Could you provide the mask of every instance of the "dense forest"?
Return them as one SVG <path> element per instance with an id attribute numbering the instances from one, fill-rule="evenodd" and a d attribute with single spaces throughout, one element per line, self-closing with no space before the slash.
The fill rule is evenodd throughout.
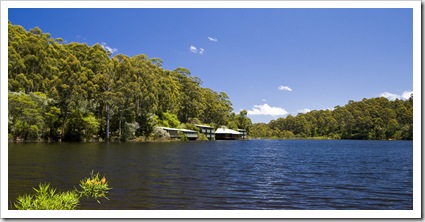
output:
<path id="1" fill-rule="evenodd" d="M 121 54 L 113 56 L 99 44 L 90 45 L 74 42 L 66 43 L 60 38 L 52 38 L 49 33 L 44 33 L 37 27 L 27 31 L 22 27 L 8 23 L 8 116 L 8 128 L 9 140 L 83 141 L 98 140 L 128 140 L 136 138 L 152 138 L 154 126 L 194 128 L 193 124 L 208 124 L 214 127 L 226 125 L 230 128 L 249 128 L 251 121 L 243 110 L 238 114 L 233 112 L 232 104 L 227 94 L 202 87 L 201 79 L 191 74 L 188 69 L 180 68 L 173 70 L 162 69 L 162 59 L 149 57 L 142 54 L 131 57 Z"/>
<path id="2" fill-rule="evenodd" d="M 152 58 L 142 54 L 131 57 L 121 54 L 113 56 L 100 44 L 89 45 L 75 42 L 66 43 L 60 38 L 52 38 L 49 33 L 44 33 L 37 27 L 27 31 L 23 27 L 9 23 L 8 28 L 8 128 L 9 140 L 79 141 L 102 140 L 129 140 L 137 138 L 141 140 L 153 138 L 155 126 L 197 129 L 193 124 L 207 124 L 216 128 L 223 125 L 233 129 L 246 129 L 252 138 L 322 138 L 345 139 L 413 139 L 413 95 L 407 100 L 390 101 L 384 97 L 361 100 L 357 102 L 351 101 L 343 107 L 338 106 L 331 110 L 318 110 L 278 119 L 270 122 L 252 124 L 245 109 L 235 114 L 229 96 L 224 92 L 219 93 L 211 89 L 202 87 L 202 81 L 185 68 L 166 70 L 162 68 L 162 59 Z"/>
<path id="3" fill-rule="evenodd" d="M 301 113 L 296 116 L 289 115 L 286 117 L 271 121 L 267 124 L 263 123 L 258 123 L 253 125 L 250 130 L 251 137 L 262 138 L 321 138 L 344 139 L 374 139 L 372 140 L 392 139 L 413 140 L 413 93 L 408 100 L 400 100 L 390 101 L 383 97 L 362 100 L 357 102 L 351 101 L 343 107 L 337 106 L 332 110 L 321 110 L 311 111 L 305 114 Z"/>

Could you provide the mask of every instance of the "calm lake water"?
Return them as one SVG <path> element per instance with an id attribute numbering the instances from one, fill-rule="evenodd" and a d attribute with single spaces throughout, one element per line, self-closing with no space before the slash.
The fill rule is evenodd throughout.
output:
<path id="1" fill-rule="evenodd" d="M 67 143 L 45 144 L 9 144 L 9 202 L 13 202 L 19 194 L 33 193 L 32 187 L 36 186 L 41 182 L 49 182 L 60 190 L 70 190 L 78 186 L 80 180 L 88 176 L 92 170 L 105 174 L 112 189 L 108 196 L 110 200 L 101 200 L 101 204 L 91 200 L 82 200 L 80 209 L 136 209 L 140 210 L 149 209 L 178 210 L 193 209 L 323 209 L 413 209 L 412 160 L 413 141 L 361 141 L 339 140 L 250 140 L 247 141 L 203 141 L 156 143 Z"/>

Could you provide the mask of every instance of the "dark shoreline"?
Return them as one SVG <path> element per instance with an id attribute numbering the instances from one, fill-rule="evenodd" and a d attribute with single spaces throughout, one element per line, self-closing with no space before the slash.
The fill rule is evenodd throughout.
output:
<path id="1" fill-rule="evenodd" d="M 343 139 L 327 138 L 314 137 L 310 138 L 250 138 L 245 140 L 341 140 L 345 140 L 350 141 L 348 140 L 371 141 L 414 141 L 412 140 L 408 140 L 386 139 L 378 140 L 356 139 Z M 8 143 L 13 143 L 17 144 L 24 143 L 53 143 L 51 144 L 58 143 L 106 143 L 108 142 L 102 141 L 53 141 L 39 140 L 37 141 L 33 140 L 21 141 L 17 141 L 9 140 Z M 140 140 L 134 139 L 136 140 L 121 141 L 119 140 L 111 141 L 108 143 L 157 143 L 178 142 L 189 142 L 187 141 L 182 141 L 173 139 L 169 140 Z M 211 141 L 209 140 L 195 140 L 198 141 Z"/>

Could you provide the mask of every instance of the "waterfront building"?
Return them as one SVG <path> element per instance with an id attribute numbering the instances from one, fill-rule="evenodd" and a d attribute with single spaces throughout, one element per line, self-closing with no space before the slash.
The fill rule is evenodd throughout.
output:
<path id="1" fill-rule="evenodd" d="M 181 129 L 165 127 L 158 127 L 168 132 L 170 136 L 171 139 L 176 138 L 180 139 L 183 132 L 186 136 L 189 140 L 196 140 L 198 137 L 197 131 L 185 129 Z"/>
<path id="2" fill-rule="evenodd" d="M 210 126 L 202 125 L 195 124 L 195 126 L 199 128 L 199 132 L 205 134 L 208 139 L 209 140 L 213 140 L 215 139 L 215 135 L 214 128 Z"/>
<path id="3" fill-rule="evenodd" d="M 242 133 L 231 129 L 226 128 L 226 127 L 223 126 L 219 128 L 215 131 L 215 139 L 218 140 L 236 140 L 241 139 Z"/>

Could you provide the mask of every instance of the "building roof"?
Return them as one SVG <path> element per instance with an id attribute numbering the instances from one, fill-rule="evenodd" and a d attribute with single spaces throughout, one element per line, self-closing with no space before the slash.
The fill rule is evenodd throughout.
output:
<path id="1" fill-rule="evenodd" d="M 233 134 L 238 135 L 242 134 L 240 132 L 225 128 L 218 128 L 215 132 L 215 134 Z"/>
<path id="2" fill-rule="evenodd" d="M 205 128 L 209 128 L 213 129 L 213 127 L 205 125 L 195 124 L 195 126 Z"/>
<path id="3" fill-rule="evenodd" d="M 186 129 L 169 128 L 170 127 L 157 127 L 165 130 L 170 130 L 179 131 L 191 133 L 196 133 L 197 131 L 190 130 Z"/>

